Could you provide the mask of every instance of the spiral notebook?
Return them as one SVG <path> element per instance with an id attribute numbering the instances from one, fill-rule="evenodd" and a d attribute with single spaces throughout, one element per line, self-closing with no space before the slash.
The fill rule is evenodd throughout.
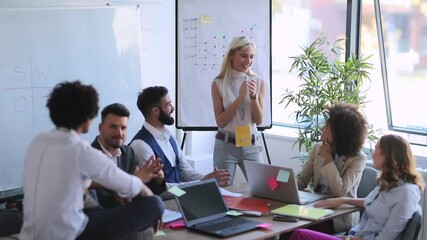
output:
<path id="1" fill-rule="evenodd" d="M 329 209 L 318 208 L 309 206 L 298 205 L 294 204 L 288 204 L 288 205 L 272 210 L 271 213 L 280 215 L 296 217 L 312 220 L 318 220 L 333 213 L 334 213 L 334 211 Z"/>
<path id="2" fill-rule="evenodd" d="M 264 215 L 267 215 L 269 212 L 269 201 L 265 199 L 256 198 L 252 197 L 239 197 L 227 196 L 223 196 L 227 206 L 231 209 L 246 211 L 254 211 L 259 212 Z"/>

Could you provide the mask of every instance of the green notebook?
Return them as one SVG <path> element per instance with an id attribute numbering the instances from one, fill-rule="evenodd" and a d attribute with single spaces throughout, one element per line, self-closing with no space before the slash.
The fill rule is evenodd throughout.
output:
<path id="1" fill-rule="evenodd" d="M 288 205 L 272 210 L 271 213 L 274 214 L 290 216 L 302 218 L 312 220 L 317 220 L 322 218 L 333 213 L 334 211 L 329 209 L 317 208 L 309 206 L 300 205 L 292 204 L 288 204 Z"/>

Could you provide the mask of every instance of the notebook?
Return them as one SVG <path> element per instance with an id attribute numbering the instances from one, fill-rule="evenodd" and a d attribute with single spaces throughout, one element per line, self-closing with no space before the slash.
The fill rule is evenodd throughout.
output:
<path id="1" fill-rule="evenodd" d="M 239 210 L 244 211 L 251 211 L 258 212 L 262 215 L 266 215 L 270 212 L 269 207 L 269 201 L 265 199 L 256 198 L 250 197 L 237 197 L 224 195 L 223 197 L 225 201 L 228 208 L 231 209 Z"/>
<path id="2" fill-rule="evenodd" d="M 275 200 L 290 203 L 302 205 L 329 197 L 329 195 L 313 193 L 305 191 L 299 191 L 297 185 L 293 169 L 249 161 L 244 160 L 244 164 L 246 171 L 251 193 L 253 196 Z"/>
<path id="3" fill-rule="evenodd" d="M 185 224 L 188 229 L 221 237 L 227 237 L 255 229 L 260 223 L 255 221 L 239 217 L 227 216 L 228 209 L 221 194 L 215 179 L 208 179 L 195 182 L 187 183 L 179 186 L 179 188 L 185 192 L 182 196 L 175 196 L 176 202 L 182 214 Z"/>
<path id="4" fill-rule="evenodd" d="M 275 209 L 271 211 L 272 214 L 276 214 L 295 217 L 307 219 L 312 220 L 318 220 L 324 217 L 333 213 L 334 211 L 329 209 L 315 208 L 316 207 L 298 205 L 292 204 L 288 204 L 288 205 Z"/>

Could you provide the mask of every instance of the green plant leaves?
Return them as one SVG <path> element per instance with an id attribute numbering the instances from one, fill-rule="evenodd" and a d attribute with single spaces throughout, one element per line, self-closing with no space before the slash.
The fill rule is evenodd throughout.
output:
<path id="1" fill-rule="evenodd" d="M 326 119 L 326 115 L 325 108 L 337 101 L 357 104 L 363 108 L 366 102 L 366 92 L 362 91 L 361 86 L 368 80 L 370 83 L 369 72 L 373 67 L 368 61 L 371 57 L 358 56 L 352 53 L 346 61 L 340 60 L 344 55 L 344 50 L 341 46 L 346 42 L 344 38 L 336 40 L 333 44 L 329 43 L 324 35 L 321 35 L 309 45 L 305 47 L 301 47 L 302 53 L 299 55 L 290 57 L 292 63 L 289 72 L 297 72 L 297 77 L 300 79 L 301 83 L 296 91 L 286 89 L 279 104 L 284 104 L 285 108 L 294 103 L 299 108 L 295 113 L 295 119 L 299 126 L 298 137 L 297 141 L 294 145 L 298 143 L 299 150 L 305 149 L 307 153 L 310 152 L 315 143 L 319 141 L 321 136 L 321 130 Z M 368 136 L 369 141 L 376 138 L 372 136 Z"/>

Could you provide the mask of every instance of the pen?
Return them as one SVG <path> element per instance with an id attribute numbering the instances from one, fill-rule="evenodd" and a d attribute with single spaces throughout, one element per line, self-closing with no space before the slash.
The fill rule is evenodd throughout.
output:
<path id="1" fill-rule="evenodd" d="M 247 74 L 246 74 L 244 79 L 246 83 L 247 81 L 248 83 L 248 77 L 251 77 Z"/>
<path id="2" fill-rule="evenodd" d="M 263 214 L 264 213 L 257 211 L 253 211 L 247 210 L 245 211 L 241 211 L 243 214 L 253 216 L 262 216 Z"/>

